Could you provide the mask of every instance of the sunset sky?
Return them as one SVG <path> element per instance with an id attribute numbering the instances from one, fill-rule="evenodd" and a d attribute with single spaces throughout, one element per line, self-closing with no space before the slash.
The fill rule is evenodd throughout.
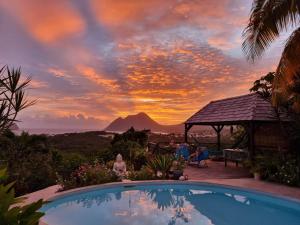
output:
<path id="1" fill-rule="evenodd" d="M 30 97 L 38 100 L 36 105 L 23 111 L 19 118 L 22 120 L 21 127 L 44 128 L 102 128 L 117 117 L 140 112 L 145 112 L 161 124 L 176 124 L 184 121 L 201 107 L 211 100 L 248 93 L 253 81 L 270 71 L 275 70 L 284 42 L 284 37 L 276 42 L 264 55 L 262 59 L 253 64 L 247 62 L 241 50 L 241 34 L 248 20 L 252 0 L 153 0 L 149 1 L 133 0 L 0 0 L 0 65 L 21 66 L 24 74 L 32 77 Z"/>

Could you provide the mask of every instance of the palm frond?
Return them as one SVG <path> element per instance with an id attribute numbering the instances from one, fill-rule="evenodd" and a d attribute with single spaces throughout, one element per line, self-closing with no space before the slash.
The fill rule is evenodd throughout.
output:
<path id="1" fill-rule="evenodd" d="M 27 90 L 27 86 L 28 86 L 31 80 L 28 76 L 25 80 L 21 79 L 22 71 L 21 73 L 21 68 L 14 69 L 14 68 L 11 69 L 7 66 L 3 66 L 5 67 L 0 68 L 0 134 L 5 130 L 10 128 L 13 123 L 17 121 L 16 117 L 19 112 L 24 109 L 35 104 L 36 100 L 32 101 L 28 101 L 25 94 Z"/>
<path id="2" fill-rule="evenodd" d="M 255 0 L 252 6 L 250 18 L 249 23 L 243 32 L 243 40 L 242 48 L 248 60 L 254 61 L 256 58 L 261 56 L 262 54 L 279 35 L 282 31 L 286 30 L 290 26 L 294 26 L 299 24 L 300 6 L 300 0 Z"/>
<path id="3" fill-rule="evenodd" d="M 295 100 L 299 98 L 300 92 L 299 88 L 300 74 L 300 28 L 299 26 L 292 34 L 287 41 L 279 63 L 277 68 L 276 75 L 273 86 L 273 94 L 272 98 L 274 105 L 279 106 L 283 100 L 287 101 L 292 100 L 294 101 L 290 101 L 296 104 L 300 102 Z"/>

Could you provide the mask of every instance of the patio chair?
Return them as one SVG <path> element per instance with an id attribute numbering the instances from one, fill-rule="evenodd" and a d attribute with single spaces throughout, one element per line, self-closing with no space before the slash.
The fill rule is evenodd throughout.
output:
<path id="1" fill-rule="evenodd" d="M 177 158 L 175 159 L 179 159 L 180 157 L 184 158 L 185 161 L 188 161 L 189 159 L 190 154 L 188 148 L 188 146 L 184 144 L 182 144 L 176 151 L 175 157 Z"/>

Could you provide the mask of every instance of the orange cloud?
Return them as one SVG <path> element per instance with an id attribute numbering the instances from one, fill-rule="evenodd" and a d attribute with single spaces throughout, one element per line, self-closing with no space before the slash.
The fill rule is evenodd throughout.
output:
<path id="1" fill-rule="evenodd" d="M 100 22 L 109 26 L 117 26 L 121 25 L 125 22 L 128 23 L 135 22 L 141 18 L 150 8 L 157 7 L 162 7 L 164 1 L 156 1 L 158 0 L 150 1 L 139 1 L 131 0 L 127 1 L 121 0 L 113 0 L 115 1 L 107 0 L 91 0 L 91 6 L 96 16 Z"/>
<path id="2" fill-rule="evenodd" d="M 94 68 L 82 65 L 78 65 L 77 68 L 78 71 L 88 79 L 93 82 L 106 88 L 108 88 L 117 89 L 119 86 L 117 82 L 117 80 L 105 78 L 104 76 L 96 72 Z"/>
<path id="3" fill-rule="evenodd" d="M 75 35 L 82 32 L 84 28 L 84 22 L 80 15 L 72 5 L 71 1 L 67 0 L 25 0 L 27 1 L 19 0 L 11 0 L 7 1 L 1 1 L 0 6 L 4 7 L 10 14 L 18 19 L 20 23 L 24 25 L 34 38 L 44 43 L 51 43 L 62 39 L 71 35 Z"/>

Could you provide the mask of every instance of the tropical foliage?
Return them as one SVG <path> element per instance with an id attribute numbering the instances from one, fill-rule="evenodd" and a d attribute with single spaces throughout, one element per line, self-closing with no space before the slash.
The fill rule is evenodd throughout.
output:
<path id="1" fill-rule="evenodd" d="M 267 49 L 274 40 L 279 37 L 280 33 L 287 30 L 291 27 L 297 27 L 288 39 L 285 46 L 277 68 L 273 86 L 274 91 L 272 95 L 273 103 L 276 105 L 286 104 L 286 103 L 290 104 L 293 110 L 300 113 L 300 60 L 300 29 L 299 25 L 300 7 L 300 0 L 286 0 L 282 1 L 266 0 L 254 0 L 248 25 L 243 33 L 244 41 L 242 46 L 245 53 L 249 60 L 254 60 L 261 56 L 263 52 Z"/>
<path id="2" fill-rule="evenodd" d="M 15 69 L 11 69 L 7 66 L 5 66 L 0 69 L 0 134 L 12 126 L 17 120 L 17 116 L 20 111 L 30 106 L 36 102 L 34 101 L 28 101 L 25 96 L 25 94 L 27 87 L 31 80 L 28 78 L 23 81 L 21 79 L 21 68 Z"/>
<path id="3" fill-rule="evenodd" d="M 42 207 L 44 203 L 42 199 L 36 202 L 32 203 L 28 205 L 20 206 L 20 205 L 24 199 L 20 198 L 15 198 L 14 183 L 4 184 L 7 177 L 5 168 L 0 171 L 0 223 L 4 225 L 38 225 L 40 218 L 45 214 L 37 211 Z"/>

